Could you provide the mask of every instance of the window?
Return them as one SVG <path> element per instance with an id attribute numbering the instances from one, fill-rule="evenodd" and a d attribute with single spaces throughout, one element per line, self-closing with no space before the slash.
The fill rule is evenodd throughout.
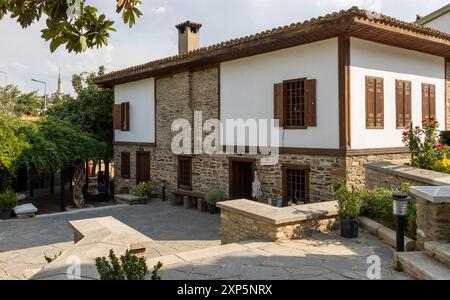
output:
<path id="1" fill-rule="evenodd" d="M 316 126 L 316 80 L 308 80 L 304 78 L 302 79 L 288 80 L 274 85 L 274 119 L 279 119 L 279 127 L 294 129 L 305 129 L 309 126 Z"/>
<path id="2" fill-rule="evenodd" d="M 409 127 L 411 122 L 411 82 L 409 81 L 396 80 L 396 125 L 397 129 L 403 129 Z"/>
<path id="3" fill-rule="evenodd" d="M 192 190 L 192 157 L 180 156 L 178 158 L 178 169 L 177 173 L 178 181 L 178 188 L 181 189 L 188 190 Z"/>
<path id="4" fill-rule="evenodd" d="M 117 130 L 125 131 L 129 131 L 129 102 L 125 102 L 123 103 L 114 105 L 114 129 Z"/>
<path id="5" fill-rule="evenodd" d="M 301 165 L 283 165 L 282 169 L 283 177 L 283 199 L 285 206 L 289 202 L 299 204 L 302 202 L 306 203 L 309 202 L 309 166 Z"/>
<path id="6" fill-rule="evenodd" d="M 436 116 L 435 92 L 435 85 L 431 84 L 422 84 L 422 117 L 425 121 L 425 119 L 435 118 Z"/>
<path id="7" fill-rule="evenodd" d="M 384 129 L 384 85 L 383 78 L 366 76 L 366 129 Z"/>
<path id="8" fill-rule="evenodd" d="M 128 152 L 122 152 L 121 155 L 121 177 L 125 179 L 130 179 L 130 153 Z"/>

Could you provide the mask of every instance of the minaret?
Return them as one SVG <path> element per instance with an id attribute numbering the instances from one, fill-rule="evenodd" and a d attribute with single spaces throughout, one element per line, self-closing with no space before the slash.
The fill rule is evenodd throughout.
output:
<path id="1" fill-rule="evenodd" d="M 58 97 L 62 97 L 64 93 L 63 88 L 61 77 L 61 72 L 59 67 L 58 85 L 57 91 L 56 93 Z"/>

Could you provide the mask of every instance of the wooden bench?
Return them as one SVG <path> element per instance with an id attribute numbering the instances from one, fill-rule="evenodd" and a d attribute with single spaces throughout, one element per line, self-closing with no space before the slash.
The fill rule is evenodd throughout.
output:
<path id="1" fill-rule="evenodd" d="M 207 209 L 204 195 L 203 194 L 190 191 L 182 190 L 173 190 L 169 192 L 172 193 L 174 197 L 171 200 L 171 205 L 183 205 L 186 209 L 193 208 L 197 208 L 197 210 L 202 211 L 206 211 Z"/>

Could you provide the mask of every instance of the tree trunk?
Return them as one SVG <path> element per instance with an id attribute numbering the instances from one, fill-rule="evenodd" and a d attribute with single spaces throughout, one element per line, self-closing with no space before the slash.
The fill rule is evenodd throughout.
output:
<path id="1" fill-rule="evenodd" d="M 82 192 L 85 178 L 85 173 L 83 170 L 83 165 L 84 164 L 80 163 L 76 166 L 73 177 L 74 182 L 73 189 L 73 199 L 74 203 L 77 208 L 83 208 L 85 205 L 85 200 Z"/>

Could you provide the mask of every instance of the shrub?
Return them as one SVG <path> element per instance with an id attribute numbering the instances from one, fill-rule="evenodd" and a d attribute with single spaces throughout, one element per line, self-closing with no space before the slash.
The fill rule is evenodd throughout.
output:
<path id="1" fill-rule="evenodd" d="M 435 165 L 433 169 L 434 170 L 436 171 L 445 173 L 450 174 L 450 159 L 449 159 L 446 157 L 440 160 L 436 161 Z"/>
<path id="2" fill-rule="evenodd" d="M 346 180 L 342 180 L 333 186 L 333 190 L 338 200 L 338 214 L 340 219 L 358 219 L 360 212 L 360 200 L 359 191 L 353 187 L 348 188 Z"/>
<path id="3" fill-rule="evenodd" d="M 141 182 L 138 184 L 130 188 L 130 194 L 137 196 L 148 198 L 152 198 L 151 197 L 153 190 L 153 186 L 151 182 L 147 181 L 145 182 Z"/>
<path id="4" fill-rule="evenodd" d="M 127 250 L 125 254 L 118 259 L 115 254 L 113 250 L 110 250 L 109 261 L 104 257 L 99 257 L 95 259 L 95 264 L 101 280 L 144 280 L 146 275 L 150 274 L 149 273 L 145 260 L 145 258 L 136 256 L 132 254 Z M 151 280 L 156 280 L 160 279 L 158 272 L 161 267 L 162 267 L 162 263 L 158 262 L 158 264 L 153 268 Z"/>
<path id="5" fill-rule="evenodd" d="M 223 200 L 224 198 L 224 193 L 220 190 L 210 190 L 207 194 L 206 198 L 206 202 L 210 204 L 214 204 L 218 202 Z"/>
<path id="6" fill-rule="evenodd" d="M 408 131 L 403 132 L 402 142 L 409 148 L 411 155 L 411 166 L 430 170 L 434 170 L 437 162 L 447 157 L 449 150 L 448 146 L 439 144 L 439 136 L 437 128 L 439 127 L 439 123 L 433 118 L 422 120 L 422 128 L 418 126 L 413 128 L 412 125 Z"/>
<path id="7" fill-rule="evenodd" d="M 16 207 L 18 203 L 17 196 L 12 190 L 8 189 L 5 192 L 1 193 L 0 194 L 0 212 L 8 211 Z"/>

